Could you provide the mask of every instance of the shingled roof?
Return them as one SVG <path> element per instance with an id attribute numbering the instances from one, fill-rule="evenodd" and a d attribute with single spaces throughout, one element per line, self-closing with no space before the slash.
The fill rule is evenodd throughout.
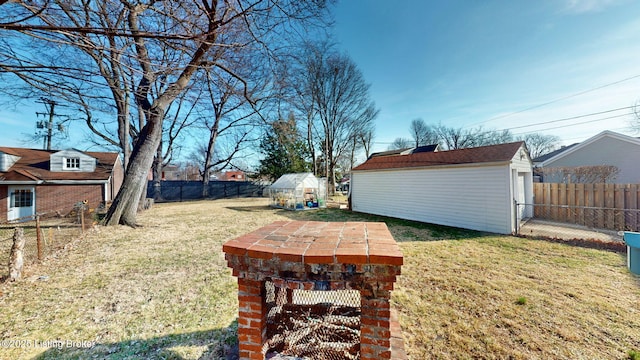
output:
<path id="1" fill-rule="evenodd" d="M 364 163 L 352 169 L 352 171 L 378 170 L 389 169 L 409 168 L 452 165 L 503 162 L 509 162 L 525 142 L 520 141 L 511 143 L 479 147 L 445 151 L 416 153 L 412 154 L 402 155 L 398 154 L 394 155 L 373 157 L 369 159 Z"/>
<path id="2" fill-rule="evenodd" d="M 5 147 L 0 147 L 0 152 L 16 156 L 20 158 L 14 165 L 5 172 L 0 172 L 0 181 L 78 181 L 104 181 L 110 178 L 115 164 L 118 158 L 119 154 L 110 152 L 81 152 L 98 160 L 97 161 L 95 172 L 50 172 L 50 155 L 59 151 L 57 150 L 45 150 Z"/>

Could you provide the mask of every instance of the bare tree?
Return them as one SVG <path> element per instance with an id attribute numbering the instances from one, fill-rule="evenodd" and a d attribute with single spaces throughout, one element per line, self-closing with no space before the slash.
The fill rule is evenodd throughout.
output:
<path id="1" fill-rule="evenodd" d="M 513 136 L 509 130 L 498 131 L 494 130 L 486 130 L 482 127 L 473 128 L 469 129 L 448 127 L 441 124 L 434 128 L 442 144 L 447 150 L 451 150 L 474 147 L 484 146 L 512 142 L 513 140 Z"/>
<path id="2" fill-rule="evenodd" d="M 359 140 L 365 153 L 365 157 L 368 158 L 371 154 L 371 147 L 373 142 L 374 136 L 374 130 L 373 126 L 372 126 L 359 134 Z"/>
<path id="3" fill-rule="evenodd" d="M 471 147 L 474 147 L 477 142 L 475 140 L 477 136 L 476 135 L 475 131 L 467 130 L 462 129 L 464 128 L 457 128 L 447 127 L 441 124 L 435 127 L 438 137 L 447 150 L 452 150 Z"/>
<path id="4" fill-rule="evenodd" d="M 430 126 L 425 123 L 422 119 L 419 118 L 412 120 L 410 127 L 410 132 L 414 142 L 415 147 L 434 144 L 438 144 L 440 140 L 436 131 Z"/>
<path id="5" fill-rule="evenodd" d="M 112 8 L 105 2 L 95 3 L 73 4 L 46 1 L 14 2 L 2 9 L 7 11 L 5 19 L 22 18 L 21 22 L 1 20 L 0 28 L 18 30 L 12 34 L 5 31 L 0 53 L 0 72 L 12 74 L 22 80 L 24 85 L 10 95 L 28 96 L 39 93 L 74 104 L 78 105 L 85 122 L 100 143 L 116 146 L 123 151 L 126 166 L 131 150 L 131 134 L 130 122 L 133 76 L 131 69 L 123 57 L 131 43 L 128 39 L 111 32 L 103 32 L 100 36 L 91 30 L 94 20 L 101 28 L 116 29 L 123 27 L 124 19 L 121 13 L 111 13 Z M 115 110 L 117 121 L 117 129 L 104 125 L 99 114 L 107 114 Z"/>
<path id="6" fill-rule="evenodd" d="M 152 166 L 153 199 L 157 200 L 161 200 L 162 196 L 161 188 L 162 174 L 162 169 L 167 165 L 173 161 L 175 153 L 180 151 L 183 147 L 180 140 L 184 139 L 183 133 L 197 121 L 194 115 L 193 115 L 198 98 L 192 98 L 189 91 L 185 91 L 168 107 L 163 124 L 164 128 L 162 137 L 157 149 Z M 141 196 L 146 197 L 146 191 L 143 191 Z M 131 131 L 136 131 L 133 127 Z"/>
<path id="7" fill-rule="evenodd" d="M 527 148 L 532 159 L 534 159 L 538 157 L 551 152 L 558 148 L 560 137 L 553 135 L 548 135 L 536 133 L 531 133 L 518 138 L 523 141 L 525 141 Z"/>
<path id="8" fill-rule="evenodd" d="M 325 173 L 330 181 L 329 188 L 332 193 L 335 189 L 333 184 L 336 180 L 335 171 L 338 159 L 347 153 L 355 137 L 369 129 L 378 112 L 369 95 L 369 86 L 355 64 L 348 56 L 338 53 L 324 53 L 320 63 L 316 63 L 311 69 L 317 73 L 312 77 L 314 82 L 312 86 L 319 127 L 322 133 L 319 137 L 323 142 L 320 147 L 324 154 Z"/>
<path id="9" fill-rule="evenodd" d="M 620 171 L 618 167 L 610 165 L 598 165 L 594 166 L 563 167 L 539 168 L 545 179 L 545 182 L 572 183 L 606 183 L 614 181 Z"/>
<path id="10" fill-rule="evenodd" d="M 365 159 L 369 157 L 374 136 L 374 124 L 369 122 L 368 126 L 363 127 L 358 133 L 354 134 L 353 141 L 350 152 L 349 166 L 344 169 L 345 172 L 350 171 L 356 164 L 357 159 L 356 156 L 360 151 L 364 151 L 365 155 Z"/>
<path id="11" fill-rule="evenodd" d="M 319 134 L 322 134 L 317 123 L 317 114 L 318 108 L 316 102 L 318 88 L 314 85 L 318 82 L 318 78 L 322 73 L 322 68 L 326 54 L 332 51 L 333 44 L 328 39 L 322 39 L 316 42 L 306 42 L 300 46 L 301 52 L 292 54 L 292 60 L 289 65 L 280 69 L 282 92 L 285 103 L 291 104 L 293 109 L 304 122 L 303 128 L 306 139 L 306 144 L 312 160 L 312 170 L 315 175 L 320 175 L 317 150 L 318 145 L 316 138 Z"/>
<path id="12" fill-rule="evenodd" d="M 404 138 L 400 137 L 398 137 L 389 145 L 388 150 L 396 150 L 405 149 L 413 147 L 413 143 L 411 139 Z"/>
<path id="13" fill-rule="evenodd" d="M 0 24 L 0 29 L 15 31 L 50 43 L 76 49 L 74 55 L 86 54 L 85 47 L 98 54 L 90 69 L 99 68 L 102 63 L 112 62 L 116 65 L 108 69 L 120 68 L 129 76 L 119 75 L 115 77 L 123 81 L 118 85 L 108 84 L 110 90 L 129 87 L 123 96 L 123 104 L 137 109 L 140 127 L 130 157 L 123 184 L 105 219 L 106 225 L 119 224 L 136 225 L 137 206 L 146 184 L 146 179 L 163 134 L 163 123 L 169 107 L 190 85 L 195 76 L 204 66 L 213 67 L 234 77 L 245 84 L 244 96 L 251 101 L 247 85 L 233 58 L 229 58 L 221 49 L 239 47 L 253 47 L 262 51 L 263 55 L 276 59 L 278 47 L 273 45 L 286 43 L 287 30 L 306 21 L 322 19 L 326 10 L 325 1 L 265 0 L 246 1 L 202 0 L 195 2 L 177 2 L 166 0 L 148 2 L 129 0 L 78 3 L 77 2 L 39 1 L 8 3 L 9 12 L 21 12 L 17 18 L 24 19 L 21 24 L 11 20 Z M 75 83 L 91 82 L 94 71 L 82 72 L 83 68 L 78 67 L 79 73 Z M 117 132 L 128 135 L 129 113 L 122 111 L 123 125 Z M 36 71 L 41 64 L 29 62 L 16 73 L 25 74 L 30 66 Z M 57 68 L 55 62 L 44 66 L 48 69 L 55 69 L 56 75 L 67 70 Z M 20 62 L 21 55 L 7 50 L 6 54 Z M 117 49 L 109 41 L 113 39 L 121 39 Z"/>

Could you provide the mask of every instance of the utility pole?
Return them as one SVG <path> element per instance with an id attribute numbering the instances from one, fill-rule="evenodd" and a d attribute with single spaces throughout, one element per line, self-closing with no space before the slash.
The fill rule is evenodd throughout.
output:
<path id="1" fill-rule="evenodd" d="M 45 129 L 43 136 L 44 138 L 43 148 L 47 150 L 51 150 L 51 141 L 53 136 L 54 116 L 61 116 L 55 113 L 55 108 L 58 103 L 52 100 L 47 98 L 41 97 L 39 101 L 36 102 L 44 104 L 47 111 L 44 113 L 40 112 L 36 112 L 37 115 L 45 116 L 49 118 L 44 121 L 38 121 L 36 125 L 37 129 Z M 63 126 L 63 122 L 58 123 L 58 131 L 63 132 L 64 128 Z"/>

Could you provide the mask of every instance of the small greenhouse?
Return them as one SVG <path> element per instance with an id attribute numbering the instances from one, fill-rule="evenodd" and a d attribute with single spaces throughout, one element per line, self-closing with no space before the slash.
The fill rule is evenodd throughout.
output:
<path id="1" fill-rule="evenodd" d="M 270 186 L 268 190 L 270 201 L 272 207 L 282 208 L 292 210 L 303 210 L 319 208 L 325 208 L 327 195 L 325 182 L 317 178 L 311 173 L 296 173 L 292 174 L 286 174 L 282 176 Z"/>

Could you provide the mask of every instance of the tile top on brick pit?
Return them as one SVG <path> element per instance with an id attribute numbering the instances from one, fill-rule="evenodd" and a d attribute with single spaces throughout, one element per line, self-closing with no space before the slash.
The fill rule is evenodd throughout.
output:
<path id="1" fill-rule="evenodd" d="M 309 264 L 334 264 L 338 263 L 359 264 L 402 265 L 403 259 L 401 251 L 389 231 L 385 223 L 359 222 L 346 222 L 280 221 L 271 224 L 227 242 L 223 246 L 223 251 L 228 254 L 266 260 L 276 260 Z"/>

